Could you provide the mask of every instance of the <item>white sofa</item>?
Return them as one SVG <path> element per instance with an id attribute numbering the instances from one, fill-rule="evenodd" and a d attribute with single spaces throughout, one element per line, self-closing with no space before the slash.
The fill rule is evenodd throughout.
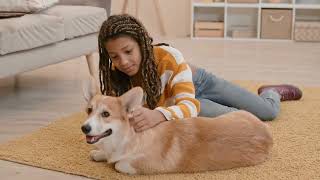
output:
<path id="1" fill-rule="evenodd" d="M 106 11 L 104 8 L 85 6 L 56 5 L 40 12 L 31 14 L 27 14 L 21 17 L 0 19 L 0 78 L 11 76 L 16 76 L 21 73 L 81 56 L 85 55 L 89 66 L 90 74 L 94 74 L 92 53 L 96 51 L 98 46 L 97 37 L 97 33 L 103 21 L 107 18 Z"/>

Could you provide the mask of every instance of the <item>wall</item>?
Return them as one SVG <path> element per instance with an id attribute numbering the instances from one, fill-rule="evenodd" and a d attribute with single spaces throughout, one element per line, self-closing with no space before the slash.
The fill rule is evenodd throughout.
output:
<path id="1" fill-rule="evenodd" d="M 168 37 L 185 37 L 190 35 L 190 30 L 191 6 L 190 0 L 158 0 L 159 2 L 164 24 L 165 29 Z M 138 17 L 146 27 L 150 34 L 154 37 L 160 36 L 161 34 L 159 23 L 156 13 L 154 4 L 154 0 L 139 0 L 139 6 Z M 111 4 L 111 14 L 117 14 L 121 13 L 122 7 L 124 0 L 113 0 Z M 127 13 L 135 15 L 135 0 L 129 0 Z"/>
<path id="2" fill-rule="evenodd" d="M 84 5 L 93 6 L 102 7 L 106 9 L 107 11 L 108 16 L 110 14 L 111 4 L 111 0 L 59 0 L 59 4 L 66 5 Z"/>

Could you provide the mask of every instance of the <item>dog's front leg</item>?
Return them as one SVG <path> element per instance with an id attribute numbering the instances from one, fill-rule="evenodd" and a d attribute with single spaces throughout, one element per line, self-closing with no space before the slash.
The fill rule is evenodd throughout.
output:
<path id="1" fill-rule="evenodd" d="M 129 160 L 122 160 L 118 161 L 115 165 L 115 169 L 120 172 L 123 173 L 131 175 L 137 174 L 137 170 L 133 167 L 132 166 Z"/>
<path id="2" fill-rule="evenodd" d="M 98 162 L 101 161 L 106 161 L 107 159 L 107 157 L 105 153 L 101 150 L 92 150 L 91 152 L 90 150 L 90 155 L 91 159 Z"/>

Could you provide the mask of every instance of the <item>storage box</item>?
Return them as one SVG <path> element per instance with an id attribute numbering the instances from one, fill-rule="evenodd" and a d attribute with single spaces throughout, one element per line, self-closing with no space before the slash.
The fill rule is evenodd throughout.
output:
<path id="1" fill-rule="evenodd" d="M 307 41 L 320 42 L 320 22 L 318 21 L 297 21 L 295 24 L 294 35 L 294 39 L 297 41 Z"/>
<path id="2" fill-rule="evenodd" d="M 232 31 L 232 38 L 256 38 L 257 36 L 257 31 L 250 29 L 246 30 L 240 29 L 235 29 L 233 30 Z"/>
<path id="3" fill-rule="evenodd" d="M 195 24 L 195 37 L 224 37 L 224 22 L 218 21 L 196 21 Z"/>
<path id="4" fill-rule="evenodd" d="M 257 36 L 257 32 L 253 30 L 233 30 L 232 33 L 232 38 L 256 38 Z"/>
<path id="5" fill-rule="evenodd" d="M 257 33 L 256 28 L 252 27 L 254 26 L 244 25 L 235 25 L 230 27 L 231 33 L 231 37 L 234 38 L 257 38 Z"/>
<path id="6" fill-rule="evenodd" d="M 224 22 L 220 22 L 208 21 L 196 21 L 195 24 L 195 29 L 224 29 Z"/>
<path id="7" fill-rule="evenodd" d="M 199 29 L 201 30 L 195 30 L 195 37 L 224 37 L 224 33 L 223 29 L 221 30 L 203 30 Z"/>
<path id="8" fill-rule="evenodd" d="M 280 9 L 262 9 L 261 32 L 261 38 L 268 39 L 291 39 L 292 27 L 291 22 L 292 24 L 292 10 Z"/>
<path id="9" fill-rule="evenodd" d="M 290 0 L 267 0 L 268 3 L 289 3 L 289 4 L 293 2 Z"/>
<path id="10" fill-rule="evenodd" d="M 228 3 L 257 3 L 260 1 L 258 0 L 227 0 Z"/>
<path id="11" fill-rule="evenodd" d="M 211 3 L 218 2 L 222 2 L 225 0 L 193 0 L 193 2 L 200 3 Z"/>
<path id="12" fill-rule="evenodd" d="M 214 1 L 212 0 L 193 0 L 193 2 L 200 3 L 212 3 Z"/>

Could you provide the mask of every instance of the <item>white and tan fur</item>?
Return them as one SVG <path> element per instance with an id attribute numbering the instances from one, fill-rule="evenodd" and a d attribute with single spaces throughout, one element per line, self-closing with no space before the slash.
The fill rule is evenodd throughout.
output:
<path id="1" fill-rule="evenodd" d="M 96 136 L 103 133 L 108 129 L 112 129 L 112 133 L 110 136 L 100 139 L 95 145 L 99 148 L 90 152 L 91 158 L 96 161 L 106 161 L 109 163 L 115 163 L 115 169 L 123 173 L 134 174 L 171 173 L 178 172 L 194 172 L 226 169 L 254 165 L 264 162 L 269 157 L 273 142 L 272 136 L 268 126 L 253 115 L 245 111 L 238 111 L 230 113 L 214 118 L 199 117 L 167 121 L 140 133 L 136 133 L 130 124 L 128 119 L 128 115 L 133 108 L 140 106 L 143 98 L 143 90 L 137 87 L 132 89 L 120 97 L 110 97 L 97 94 L 97 86 L 92 82 L 88 83 L 84 91 L 85 96 L 88 101 L 88 106 L 94 108 L 83 125 L 90 125 L 92 129 L 88 135 Z M 100 115 L 102 111 L 106 111 L 110 113 L 110 117 L 104 118 Z"/>

